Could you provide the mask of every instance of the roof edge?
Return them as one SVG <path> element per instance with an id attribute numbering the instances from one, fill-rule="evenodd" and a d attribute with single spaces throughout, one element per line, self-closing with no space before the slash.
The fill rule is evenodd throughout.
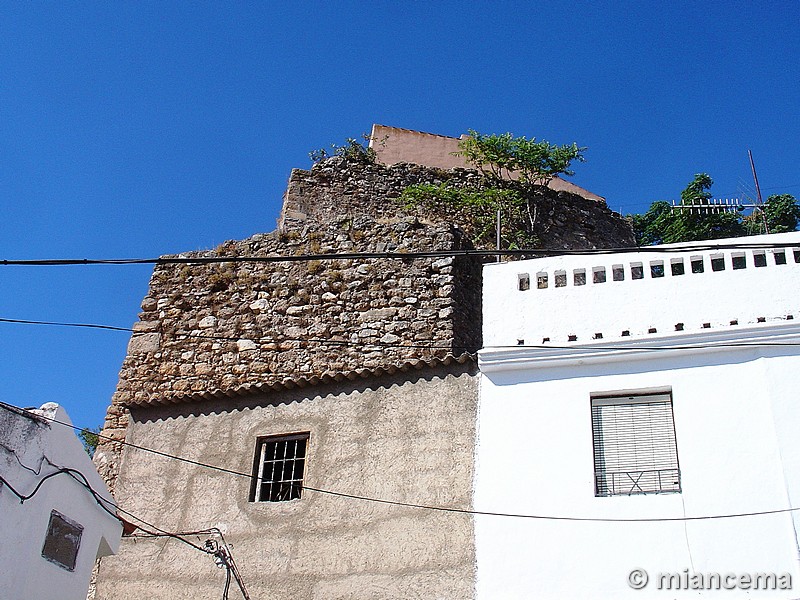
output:
<path id="1" fill-rule="evenodd" d="M 196 402 L 215 399 L 236 398 L 300 388 L 312 387 L 349 380 L 371 379 L 400 372 L 428 369 L 442 366 L 477 364 L 477 353 L 463 353 L 459 355 L 449 354 L 443 357 L 435 357 L 428 359 L 414 359 L 372 368 L 357 369 L 345 372 L 327 371 L 318 375 L 288 377 L 275 382 L 250 383 L 227 389 L 217 388 L 200 392 L 177 392 L 173 394 L 156 394 L 147 400 L 123 402 L 122 405 L 128 407 L 164 405 Z"/>

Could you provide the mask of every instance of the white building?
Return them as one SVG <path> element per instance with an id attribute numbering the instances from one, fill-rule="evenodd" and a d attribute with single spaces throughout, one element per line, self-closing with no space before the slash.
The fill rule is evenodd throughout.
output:
<path id="1" fill-rule="evenodd" d="M 800 489 L 800 232 L 712 242 L 663 246 L 630 253 L 569 255 L 487 265 L 484 270 L 484 348 L 478 356 L 482 373 L 474 495 L 475 510 L 559 518 L 476 517 L 477 598 L 578 598 L 800 597 L 798 537 Z"/>
<path id="2" fill-rule="evenodd" d="M 21 410 L 0 402 L 0 475 L 4 481 L 0 481 L 0 561 L 0 596 L 5 600 L 85 599 L 96 558 L 117 552 L 122 531 L 121 521 L 99 505 L 103 500 L 111 508 L 112 497 L 71 427 L 68 415 L 58 404 L 47 403 L 37 410 Z M 89 487 L 100 497 L 95 498 Z"/>

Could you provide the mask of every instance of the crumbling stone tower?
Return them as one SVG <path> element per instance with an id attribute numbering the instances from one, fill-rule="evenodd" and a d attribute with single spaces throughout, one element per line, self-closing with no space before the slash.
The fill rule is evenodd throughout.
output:
<path id="1" fill-rule="evenodd" d="M 239 472 L 251 471 L 254 441 L 261 435 L 305 431 L 311 436 L 305 474 L 309 486 L 375 497 L 469 509 L 477 398 L 475 353 L 481 346 L 481 262 L 474 257 L 385 258 L 379 256 L 271 262 L 229 261 L 212 264 L 161 264 L 155 268 L 108 413 L 95 461 L 125 509 L 174 532 L 224 525 L 227 538 L 241 545 L 240 568 L 259 573 L 262 595 L 293 590 L 289 597 L 334 597 L 347 591 L 346 579 L 355 572 L 370 582 L 384 581 L 396 598 L 417 594 L 422 584 L 430 597 L 468 597 L 474 571 L 471 520 L 351 502 L 311 492 L 300 501 L 268 507 L 248 499 L 249 481 L 219 479 L 196 491 L 191 482 L 224 475 L 137 452 L 112 441 L 123 440 Z M 277 231 L 223 244 L 213 251 L 182 254 L 184 258 L 296 256 L 359 253 L 449 251 L 473 247 L 461 224 L 446 215 L 408 211 L 396 201 L 405 187 L 416 183 L 473 182 L 480 174 L 462 169 L 448 171 L 407 164 L 390 166 L 337 157 L 291 174 Z M 634 244 L 630 228 L 601 202 L 550 189 L 541 195 L 539 237 L 547 248 L 616 247 Z M 181 597 L 180 569 L 195 560 L 165 546 L 159 552 L 175 552 L 174 563 L 153 558 L 157 553 L 141 541 L 125 546 L 119 558 L 104 562 L 99 584 L 110 598 L 133 598 L 145 588 L 152 598 Z M 354 529 L 361 526 L 388 540 L 381 549 L 352 541 Z M 287 539 L 303 542 L 301 555 L 289 553 L 286 563 L 270 563 Z M 413 559 L 396 557 L 391 544 L 416 546 L 423 537 L 429 545 Z M 330 553 L 346 544 L 353 567 L 330 564 Z M 216 589 L 213 579 L 190 582 L 195 595 Z M 320 513 L 337 522 L 335 527 L 319 520 Z M 214 509 L 206 505 L 212 489 Z M 281 532 L 282 542 L 267 532 Z"/>

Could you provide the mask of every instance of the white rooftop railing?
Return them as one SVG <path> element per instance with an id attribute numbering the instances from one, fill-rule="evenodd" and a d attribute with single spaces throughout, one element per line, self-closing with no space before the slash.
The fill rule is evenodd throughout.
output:
<path id="1" fill-rule="evenodd" d="M 597 254 L 566 255 L 486 265 L 484 269 L 483 309 L 484 346 L 531 345 L 591 342 L 595 340 L 673 334 L 681 332 L 800 318 L 800 232 L 651 247 L 644 251 Z"/>

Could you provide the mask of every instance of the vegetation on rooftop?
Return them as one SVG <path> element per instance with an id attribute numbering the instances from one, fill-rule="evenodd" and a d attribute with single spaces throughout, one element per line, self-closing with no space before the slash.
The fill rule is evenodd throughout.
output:
<path id="1" fill-rule="evenodd" d="M 78 436 L 90 457 L 93 457 L 99 442 L 99 434 L 101 430 L 100 426 L 92 428 L 84 428 L 79 431 Z"/>
<path id="2" fill-rule="evenodd" d="M 482 172 L 484 176 L 497 179 L 508 178 L 514 175 L 523 183 L 538 185 L 545 185 L 556 176 L 561 175 L 571 176 L 575 173 L 569 168 L 574 161 L 584 162 L 585 147 L 580 147 L 575 143 L 558 146 L 545 140 L 529 139 L 509 133 L 486 135 L 470 129 L 469 136 L 459 142 L 459 150 L 456 155 L 461 156 L 471 165 Z"/>
<path id="3" fill-rule="evenodd" d="M 315 165 L 324 160 L 335 156 L 342 157 L 350 161 L 371 164 L 375 162 L 376 158 L 376 153 L 374 149 L 369 147 L 369 143 L 372 139 L 369 134 L 363 133 L 360 140 L 355 138 L 347 138 L 344 145 L 340 145 L 332 143 L 329 148 L 320 148 L 309 152 L 309 157 Z"/>
<path id="4" fill-rule="evenodd" d="M 502 225 L 501 230 L 501 243 L 504 248 L 516 249 L 536 247 L 539 243 L 538 237 L 532 232 L 536 217 L 536 211 L 528 197 L 514 189 L 503 189 L 498 187 L 478 188 L 473 189 L 455 186 L 449 183 L 431 184 L 427 183 L 410 186 L 402 192 L 400 199 L 405 208 L 417 208 L 428 212 L 449 214 L 464 225 L 474 244 L 478 247 L 494 247 L 496 243 L 496 229 L 497 211 L 501 212 Z"/>
<path id="5" fill-rule="evenodd" d="M 465 158 L 466 162 L 483 174 L 481 179 L 473 188 L 449 183 L 411 185 L 402 192 L 400 200 L 406 208 L 418 208 L 438 212 L 445 211 L 459 218 L 472 237 L 473 243 L 480 247 L 493 247 L 496 243 L 497 212 L 501 213 L 501 247 L 509 249 L 535 248 L 541 243 L 534 231 L 537 219 L 536 197 L 551 179 L 559 175 L 573 175 L 570 166 L 575 161 L 583 161 L 585 148 L 575 143 L 561 146 L 551 144 L 545 140 L 538 141 L 509 133 L 487 135 L 469 129 L 469 136 L 459 142 L 459 150 L 456 154 Z M 508 180 L 513 176 L 517 178 L 516 184 L 509 184 Z"/>

